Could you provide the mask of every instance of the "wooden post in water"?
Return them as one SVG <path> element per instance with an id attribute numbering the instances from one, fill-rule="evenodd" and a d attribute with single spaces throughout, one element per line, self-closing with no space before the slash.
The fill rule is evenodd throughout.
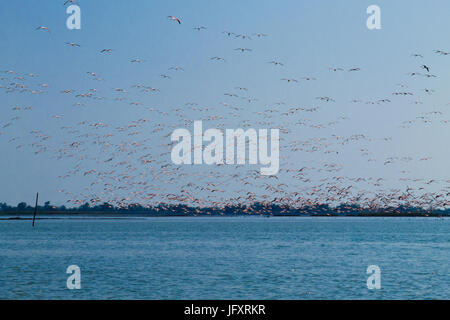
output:
<path id="1" fill-rule="evenodd" d="M 38 198 L 39 194 L 37 192 L 36 199 L 35 208 L 34 213 L 32 225 L 34 228 L 35 223 L 35 219 L 37 212 L 38 202 Z"/>

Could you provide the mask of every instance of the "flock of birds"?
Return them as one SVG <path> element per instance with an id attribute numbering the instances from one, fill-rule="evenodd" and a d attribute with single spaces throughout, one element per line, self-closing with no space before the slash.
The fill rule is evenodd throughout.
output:
<path id="1" fill-rule="evenodd" d="M 449 206 L 450 180 L 413 178 L 406 165 L 415 162 L 423 163 L 432 159 L 426 154 L 419 158 L 396 156 L 380 159 L 369 150 L 373 141 L 389 144 L 396 137 L 376 138 L 359 132 L 349 135 L 339 134 L 339 126 L 351 127 L 351 114 L 343 114 L 337 118 L 320 122 L 315 119 L 326 119 L 326 108 L 340 104 L 385 105 L 400 101 L 415 104 L 423 104 L 421 96 L 434 94 L 434 89 L 426 88 L 419 91 L 410 89 L 408 83 L 418 78 L 431 80 L 438 77 L 431 66 L 423 62 L 423 54 L 414 53 L 410 58 L 417 62 L 417 69 L 404 76 L 405 83 L 401 83 L 384 97 L 371 100 L 353 99 L 349 101 L 340 101 L 328 95 L 314 97 L 315 104 L 295 106 L 283 101 L 268 102 L 249 95 L 251 89 L 241 86 L 226 89 L 216 105 L 206 106 L 192 100 L 173 108 L 155 106 L 150 102 L 153 95 L 171 94 L 156 87 L 141 83 L 132 83 L 127 87 L 102 86 L 106 81 L 98 71 L 80 70 L 80 77 L 92 82 L 92 88 L 82 91 L 76 88 L 65 88 L 57 91 L 69 108 L 81 108 L 103 103 L 114 103 L 127 108 L 139 108 L 141 117 L 119 124 L 89 119 L 75 123 L 63 113 L 49 116 L 60 128 L 57 136 L 46 133 L 46 127 L 39 123 L 20 123 L 26 112 L 35 112 L 33 105 L 14 105 L 9 108 L 17 115 L 8 120 L 0 119 L 0 143 L 14 145 L 16 150 L 29 148 L 35 155 L 49 161 L 64 160 L 72 165 L 59 178 L 65 187 L 58 190 L 67 200 L 67 206 L 77 206 L 87 203 L 95 205 L 105 202 L 118 207 L 125 207 L 135 203 L 150 207 L 159 205 L 162 211 L 165 205 L 182 204 L 200 207 L 210 206 L 221 207 L 232 204 L 271 203 L 296 207 L 343 203 L 376 209 L 404 205 L 428 208 L 445 208 Z M 179 166 L 172 164 L 170 154 L 173 144 L 169 138 L 175 128 L 190 128 L 195 120 L 202 120 L 205 126 L 212 128 L 280 128 L 280 173 L 275 176 L 262 176 L 257 167 L 249 165 L 218 166 Z M 0 95 L 38 95 L 43 97 L 58 84 L 44 81 L 41 75 L 15 70 L 3 70 L 0 77 Z M 384 167 L 399 165 L 401 187 L 393 188 L 391 179 L 380 177 L 343 175 L 340 171 L 353 165 L 344 161 L 338 162 L 349 146 L 358 151 L 369 167 L 371 162 L 382 163 Z M 423 124 L 449 124 L 450 120 L 443 118 L 445 111 L 429 110 L 411 119 L 407 119 L 399 125 L 405 129 Z M 245 34 L 223 31 L 223 36 L 239 43 L 270 38 L 266 33 Z M 330 74 L 341 73 L 345 77 L 364 72 L 362 67 L 335 67 L 324 67 Z M 193 72 L 189 67 L 167 66 L 167 72 L 160 75 L 161 82 L 176 78 L 178 72 Z M 293 85 L 300 82 L 321 81 L 315 76 L 308 75 L 299 78 L 285 77 L 271 80 Z M 261 68 L 285 68 L 285 64 L 277 59 L 269 59 L 261 64 Z M 22 133 L 32 139 L 32 143 L 23 143 L 24 136 L 14 136 L 10 133 L 13 126 L 23 126 Z M 234 52 L 251 54 L 252 49 L 245 46 L 235 46 Z M 168 15 L 167 20 L 183 27 L 184 22 L 178 17 Z M 84 189 L 71 188 L 71 179 L 83 181 Z M 114 56 L 114 49 L 102 48 L 98 54 Z M 296 131 L 299 127 L 311 136 L 300 139 Z M 134 58 L 124 63 L 145 64 L 147 60 Z M 221 56 L 212 56 L 210 60 L 224 63 L 228 60 Z M 82 45 L 69 41 L 64 44 L 77 50 Z M 36 32 L 51 32 L 47 26 L 38 26 Z M 193 31 L 206 32 L 206 26 L 195 26 Z M 449 52 L 436 50 L 434 54 L 447 57 Z M 318 131 L 326 128 L 334 132 L 329 135 Z M 308 165 L 300 159 L 311 158 Z M 432 190 L 431 186 L 437 186 L 439 191 Z M 64 5 L 75 2 L 68 0 Z"/>

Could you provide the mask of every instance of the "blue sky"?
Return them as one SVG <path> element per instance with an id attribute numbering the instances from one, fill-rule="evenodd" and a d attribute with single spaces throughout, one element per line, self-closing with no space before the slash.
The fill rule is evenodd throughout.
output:
<path id="1" fill-rule="evenodd" d="M 111 171 L 110 164 L 99 162 L 102 152 L 93 136 L 87 137 L 84 151 L 90 159 L 62 156 L 59 150 L 80 135 L 92 132 L 77 123 L 106 123 L 108 127 L 95 132 L 114 133 L 109 142 L 116 145 L 135 139 L 149 147 L 129 156 L 119 151 L 114 161 L 124 158 L 136 167 L 135 174 L 162 188 L 159 192 L 179 194 L 181 186 L 167 181 L 155 182 L 156 167 L 151 171 L 136 161 L 142 153 L 151 152 L 160 166 L 171 161 L 168 156 L 160 156 L 169 140 L 166 136 L 172 129 L 183 125 L 173 109 L 180 109 L 185 119 L 193 121 L 214 115 L 225 119 L 206 123 L 206 128 L 220 124 L 237 129 L 246 118 L 256 129 L 263 126 L 255 120 L 255 114 L 273 107 L 278 100 L 286 103 L 279 107 L 279 113 L 298 106 L 320 107 L 319 112 L 298 115 L 288 118 L 276 114 L 270 120 L 273 126 L 288 127 L 291 131 L 284 144 L 316 138 L 325 138 L 339 154 L 282 151 L 282 168 L 316 167 L 310 173 L 311 179 L 319 181 L 325 174 L 319 169 L 323 164 L 336 163 L 343 167 L 337 174 L 352 177 L 382 177 L 387 179 L 386 188 L 400 188 L 414 184 L 411 180 L 401 182 L 398 178 L 440 180 L 429 187 L 432 191 L 444 189 L 450 172 L 447 164 L 450 153 L 446 147 L 447 126 L 440 121 L 450 119 L 447 104 L 450 100 L 448 93 L 450 58 L 435 54 L 434 50 L 450 50 L 446 31 L 450 29 L 448 1 L 142 1 L 77 1 L 82 13 L 82 30 L 67 30 L 64 1 L 22 1 L 0 2 L 1 39 L 0 70 L 15 70 L 15 75 L 2 74 L 1 85 L 8 86 L 16 75 L 35 73 L 39 77 L 23 80 L 30 87 L 48 84 L 44 94 L 8 93 L 1 87 L 0 146 L 2 153 L 0 160 L 0 200 L 13 204 L 24 200 L 30 201 L 38 190 L 44 199 L 63 205 L 70 198 L 87 198 L 97 196 L 110 199 L 110 195 L 83 173 L 93 168 L 99 171 Z M 114 129 L 140 119 L 167 125 L 161 132 L 153 132 L 154 127 L 141 127 L 136 138 L 118 134 Z M 381 7 L 382 30 L 369 31 L 366 27 L 366 9 L 371 3 Z M 180 168 L 187 176 L 184 180 L 189 182 L 197 172 L 213 171 L 226 181 L 236 168 Z M 370 139 L 343 146 L 331 140 L 333 135 L 351 136 L 362 133 Z M 227 98 L 224 93 L 233 91 L 238 85 L 249 89 L 240 95 L 259 99 L 251 103 Z M 414 123 L 410 128 L 400 128 L 401 123 L 437 110 L 442 114 L 429 116 L 432 124 Z M 35 156 L 36 139 L 31 130 L 39 130 L 52 138 L 39 142 L 48 146 L 48 150 Z M 118 193 L 131 200 L 143 201 L 137 193 L 142 191 L 134 182 Z M 416 78 L 406 75 L 410 72 L 422 72 L 421 64 L 430 65 L 437 79 Z M 74 95 L 94 89 L 104 100 L 78 99 Z M 289 77 L 300 79 L 307 75 L 318 79 L 288 86 L 281 78 Z M 161 90 L 151 96 L 131 87 L 137 84 L 144 84 Z M 373 106 L 363 103 L 351 104 L 351 99 L 370 101 L 388 98 L 392 103 Z M 291 192 L 303 185 L 282 174 L 279 183 L 285 182 Z M 240 117 L 230 117 L 231 110 L 222 106 L 220 101 L 241 107 Z M 149 112 L 128 104 L 137 101 L 168 114 Z M 360 72 L 331 73 L 329 67 L 361 68 Z M 251 41 L 223 35 L 223 30 L 253 36 Z M 186 105 L 190 100 L 212 110 L 206 112 L 189 109 Z M 390 157 L 412 157 L 411 161 L 399 161 L 391 166 L 383 163 Z M 308 126 L 334 121 L 346 117 L 335 126 L 318 129 Z M 393 91 L 414 91 L 412 98 L 392 96 Z M 82 170 L 65 179 L 59 179 L 78 164 Z M 327 104 L 316 100 L 318 96 L 331 96 L 336 102 Z M 33 111 L 13 111 L 13 106 L 33 106 Z M 367 149 L 376 161 L 368 162 L 360 149 Z M 93 81 L 87 72 L 96 72 L 105 81 Z M 181 25 L 168 20 L 168 14 L 182 18 Z M 231 197 L 238 193 L 224 184 L 225 194 Z M 285 67 L 275 67 L 267 63 L 272 60 L 282 61 Z M 251 47 L 251 52 L 239 53 L 234 48 Z M 78 134 L 71 134 L 61 127 L 77 128 Z M 301 119 L 307 119 L 308 127 L 294 124 Z M 104 47 L 113 49 L 112 54 L 99 54 Z M 120 95 L 113 88 L 125 88 L 129 93 Z M 16 116 L 21 117 L 8 127 L 1 128 Z M 224 57 L 226 62 L 211 61 L 214 56 Z M 424 88 L 434 89 L 432 96 L 422 92 Z M 60 94 L 64 89 L 73 89 L 75 94 Z M 68 46 L 66 42 L 79 43 L 79 49 Z M 136 57 L 145 61 L 139 64 L 129 62 Z M 180 65 L 185 71 L 167 70 Z M 257 38 L 253 33 L 265 33 L 267 37 Z M 34 29 L 45 25 L 51 32 Z M 169 74 L 173 79 L 162 79 L 160 74 Z M 412 53 L 421 53 L 423 58 L 410 57 Z M 126 95 L 126 103 L 114 99 Z M 205 26 L 207 30 L 192 30 L 197 26 Z M 407 85 L 408 89 L 398 88 L 399 83 Z M 122 182 L 114 181 L 114 187 L 120 187 Z M 73 107 L 80 100 L 85 106 Z M 305 191 L 314 186 L 304 183 Z M 331 178 L 336 173 L 326 173 L 325 177 Z M 418 160 L 430 156 L 426 162 Z M 412 104 L 419 99 L 423 104 Z M 257 186 L 248 189 L 257 192 Z"/>

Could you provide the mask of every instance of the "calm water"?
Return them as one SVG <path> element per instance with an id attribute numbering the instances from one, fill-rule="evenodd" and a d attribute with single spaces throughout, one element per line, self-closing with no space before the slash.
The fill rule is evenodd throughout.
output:
<path id="1" fill-rule="evenodd" d="M 58 220 L 38 220 L 35 229 L 31 228 L 31 221 L 0 221 L 0 298 L 5 299 L 425 299 L 450 299 L 450 219 L 422 218 L 243 218 L 153 218 L 110 220 L 106 219 Z M 73 263 L 81 268 L 82 290 L 68 290 L 66 268 Z M 369 265 L 378 265 L 381 269 L 381 290 L 368 290 L 366 270 Z"/>

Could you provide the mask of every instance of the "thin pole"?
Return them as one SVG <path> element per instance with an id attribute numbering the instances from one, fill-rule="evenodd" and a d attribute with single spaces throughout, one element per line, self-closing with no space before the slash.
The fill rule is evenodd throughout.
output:
<path id="1" fill-rule="evenodd" d="M 34 228 L 35 223 L 35 219 L 37 211 L 38 201 L 39 192 L 38 194 L 37 192 L 36 199 L 35 208 L 34 213 L 32 225 Z"/>

